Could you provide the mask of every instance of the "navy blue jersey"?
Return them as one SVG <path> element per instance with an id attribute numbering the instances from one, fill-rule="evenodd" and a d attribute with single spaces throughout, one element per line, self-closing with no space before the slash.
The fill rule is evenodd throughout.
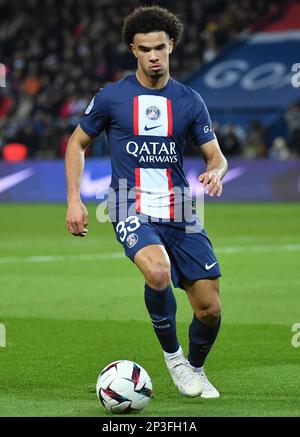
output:
<path id="1" fill-rule="evenodd" d="M 111 188 L 118 191 L 120 187 L 119 180 L 127 180 L 127 188 L 135 190 L 134 200 L 130 195 L 131 200 L 135 205 L 136 213 L 168 220 L 174 219 L 174 195 L 175 187 L 182 189 L 189 186 L 183 171 L 183 153 L 189 134 L 196 145 L 201 145 L 215 138 L 210 117 L 201 96 L 191 88 L 171 78 L 163 89 L 150 89 L 142 86 L 138 81 L 134 73 L 121 80 L 108 85 L 96 94 L 89 105 L 80 121 L 80 126 L 90 137 L 96 137 L 105 129 L 111 153 L 112 173 Z"/>

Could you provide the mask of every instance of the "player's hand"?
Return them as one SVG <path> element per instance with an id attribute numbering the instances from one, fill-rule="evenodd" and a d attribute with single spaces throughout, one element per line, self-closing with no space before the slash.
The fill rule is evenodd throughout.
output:
<path id="1" fill-rule="evenodd" d="M 66 218 L 67 229 L 72 235 L 77 236 L 83 237 L 87 235 L 88 231 L 87 227 L 88 225 L 88 213 L 86 208 L 80 200 L 75 202 L 69 202 L 68 207 Z"/>
<path id="2" fill-rule="evenodd" d="M 212 197 L 216 195 L 216 196 L 220 197 L 223 189 L 221 180 L 217 174 L 216 175 L 213 171 L 209 171 L 204 173 L 203 173 L 199 176 L 198 177 L 198 181 L 202 183 L 206 194 L 208 194 Z"/>

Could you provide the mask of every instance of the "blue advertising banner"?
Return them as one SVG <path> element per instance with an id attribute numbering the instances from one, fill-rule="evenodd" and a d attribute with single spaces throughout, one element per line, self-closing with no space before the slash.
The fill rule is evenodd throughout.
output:
<path id="1" fill-rule="evenodd" d="M 229 163 L 229 170 L 224 180 L 224 191 L 222 197 L 217 201 L 300 201 L 300 160 L 286 161 L 282 162 L 267 160 L 244 161 L 232 159 Z M 65 168 L 63 160 L 59 161 L 26 161 L 16 164 L 0 162 L 0 203 L 9 202 L 66 202 Z M 100 160 L 89 158 L 86 162 L 85 170 L 82 180 L 82 199 L 86 202 L 95 202 L 104 195 L 109 185 L 111 171 L 110 158 Z M 204 165 L 199 157 L 185 159 L 184 167 L 188 180 L 195 193 L 198 186 L 197 176 L 204 171 Z M 205 200 L 212 201 L 208 195 Z"/>
<path id="2" fill-rule="evenodd" d="M 276 111 L 286 108 L 290 102 L 300 99 L 300 88 L 297 81 L 296 64 L 300 62 L 300 31 L 290 31 L 288 32 L 272 32 L 255 34 L 244 42 L 240 42 L 227 50 L 190 79 L 187 83 L 200 93 L 207 105 L 211 111 L 230 110 L 243 110 Z"/>

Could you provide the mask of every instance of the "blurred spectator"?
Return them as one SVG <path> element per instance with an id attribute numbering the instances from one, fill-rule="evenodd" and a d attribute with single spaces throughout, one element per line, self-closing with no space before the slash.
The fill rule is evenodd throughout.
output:
<path id="1" fill-rule="evenodd" d="M 223 132 L 222 141 L 222 149 L 226 156 L 235 156 L 240 155 L 240 154 L 242 150 L 242 143 L 241 139 L 238 134 L 236 127 L 231 124 L 226 127 L 224 134 Z"/>
<path id="2" fill-rule="evenodd" d="M 266 132 L 264 128 L 259 121 L 255 120 L 251 124 L 249 130 L 248 136 L 246 140 L 246 144 L 242 156 L 247 159 L 256 159 L 263 158 L 267 157 L 268 153 L 267 151 Z"/>
<path id="3" fill-rule="evenodd" d="M 220 48 L 240 32 L 250 30 L 258 19 L 266 13 L 274 12 L 274 5 L 280 4 L 280 0 L 261 0 L 254 5 L 250 0 L 191 1 L 175 0 L 154 1 L 150 0 L 59 0 L 24 0 L 20 2 L 13 0 L 0 0 L 0 60 L 6 64 L 7 73 L 7 89 L 0 88 L 0 146 L 9 141 L 24 141 L 28 147 L 30 157 L 61 157 L 65 151 L 66 139 L 77 123 L 81 114 L 94 94 L 108 82 L 117 80 L 135 69 L 135 58 L 130 56 L 121 42 L 122 19 L 136 7 L 156 3 L 180 15 L 185 27 L 183 38 L 171 58 L 171 71 L 173 77 L 183 80 L 201 67 L 204 62 L 211 61 L 218 53 Z M 226 146 L 232 155 L 238 153 L 240 138 L 236 138 L 237 131 L 226 134 Z M 100 143 L 94 143 L 97 156 L 107 149 L 101 139 Z M 288 124 L 291 117 L 288 113 Z"/>
<path id="4" fill-rule="evenodd" d="M 288 109 L 285 115 L 285 119 L 289 136 L 293 134 L 295 130 L 300 129 L 300 102 L 295 102 L 291 104 L 290 104 Z"/>
<path id="5" fill-rule="evenodd" d="M 286 140 L 282 137 L 276 137 L 273 141 L 272 145 L 269 151 L 269 156 L 271 159 L 280 160 L 286 160 L 290 158 L 291 154 L 287 146 Z"/>
<path id="6" fill-rule="evenodd" d="M 288 141 L 288 145 L 292 153 L 299 158 L 300 156 L 300 128 L 294 130 Z"/>
<path id="7" fill-rule="evenodd" d="M 34 129 L 32 123 L 28 122 L 25 126 L 21 132 L 21 137 L 28 150 L 29 157 L 33 157 L 36 150 L 37 151 L 39 138 Z"/>
<path id="8" fill-rule="evenodd" d="M 217 55 L 218 52 L 215 39 L 215 34 L 213 33 L 211 33 L 207 35 L 206 44 L 206 46 L 203 52 L 203 62 L 208 63 L 206 62 L 211 62 Z"/>

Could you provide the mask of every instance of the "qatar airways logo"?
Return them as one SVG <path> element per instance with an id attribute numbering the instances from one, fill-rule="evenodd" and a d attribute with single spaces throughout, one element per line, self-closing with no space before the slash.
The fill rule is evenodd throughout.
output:
<path id="1" fill-rule="evenodd" d="M 136 158 L 139 163 L 168 163 L 175 164 L 178 160 L 176 150 L 176 146 L 175 142 L 160 142 L 156 141 L 144 142 L 140 144 L 134 141 L 131 141 L 126 144 L 126 150 L 128 154 L 132 155 Z"/>

